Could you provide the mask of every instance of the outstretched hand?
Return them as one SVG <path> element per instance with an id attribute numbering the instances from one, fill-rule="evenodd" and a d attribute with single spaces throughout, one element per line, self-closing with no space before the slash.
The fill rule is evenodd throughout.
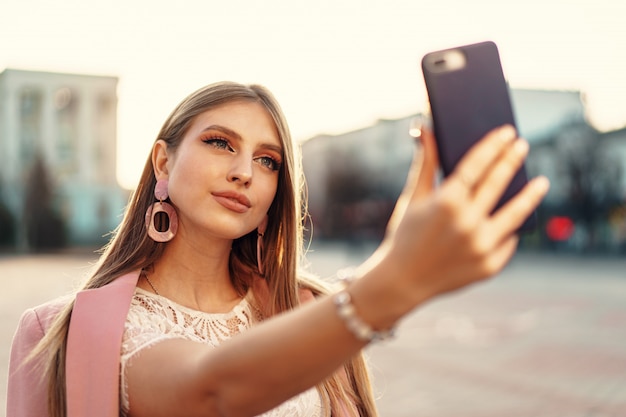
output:
<path id="1" fill-rule="evenodd" d="M 410 171 L 407 182 L 390 220 L 384 241 L 373 260 L 389 274 L 396 274 L 403 283 L 404 296 L 409 296 L 416 303 L 489 277 L 501 270 L 515 253 L 518 240 L 516 232 L 544 197 L 549 187 L 547 179 L 543 177 L 534 178 L 516 195 L 497 211 L 493 211 L 508 185 L 523 163 L 528 151 L 528 142 L 517 138 L 514 127 L 504 126 L 490 132 L 465 155 L 451 175 L 446 178 L 439 187 L 435 187 L 438 159 L 434 137 L 429 129 L 421 129 L 422 152 L 418 152 Z"/>

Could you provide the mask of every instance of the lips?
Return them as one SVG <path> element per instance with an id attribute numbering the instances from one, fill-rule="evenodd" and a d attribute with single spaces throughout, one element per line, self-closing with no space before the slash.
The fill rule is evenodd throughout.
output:
<path id="1" fill-rule="evenodd" d="M 239 213 L 243 213 L 247 211 L 251 206 L 250 200 L 244 195 L 236 192 L 217 192 L 211 193 L 217 202 L 226 208 L 232 211 Z"/>

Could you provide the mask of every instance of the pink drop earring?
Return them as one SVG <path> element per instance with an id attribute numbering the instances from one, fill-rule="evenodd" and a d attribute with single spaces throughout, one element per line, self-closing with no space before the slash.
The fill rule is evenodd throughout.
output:
<path id="1" fill-rule="evenodd" d="M 168 190 L 168 179 L 162 179 L 157 181 L 154 191 L 154 196 L 158 201 L 149 206 L 146 212 L 145 220 L 148 236 L 157 242 L 168 242 L 177 234 L 178 222 L 177 214 L 173 206 L 163 201 L 169 197 Z M 155 218 L 157 214 L 162 212 L 165 213 L 168 219 L 167 222 L 168 226 L 167 230 L 159 231 L 155 225 Z"/>
<path id="2" fill-rule="evenodd" d="M 266 215 L 261 223 L 257 228 L 257 259 L 258 271 L 261 276 L 263 276 L 264 272 L 262 256 L 263 254 L 263 239 L 267 226 L 268 220 L 268 216 Z"/>

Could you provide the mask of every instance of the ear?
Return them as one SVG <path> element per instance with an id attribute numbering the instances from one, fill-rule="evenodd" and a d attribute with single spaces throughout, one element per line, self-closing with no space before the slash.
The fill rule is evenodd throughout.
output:
<path id="1" fill-rule="evenodd" d="M 167 143 L 162 140 L 158 140 L 154 145 L 152 151 L 152 163 L 155 177 L 157 180 L 167 178 L 169 174 L 168 165 L 169 158 L 169 154 L 167 150 Z"/>

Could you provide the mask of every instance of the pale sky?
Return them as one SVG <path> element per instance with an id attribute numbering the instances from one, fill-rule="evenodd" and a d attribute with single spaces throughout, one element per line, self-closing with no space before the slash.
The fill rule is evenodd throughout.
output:
<path id="1" fill-rule="evenodd" d="M 591 120 L 601 131 L 626 126 L 626 1 L 617 0 L 527 0 L 523 1 L 485 0 L 362 0 L 262 0 L 187 0 L 112 0 L 96 2 L 92 0 L 0 0 L 0 70 L 11 68 L 118 76 L 118 177 L 122 185 L 131 189 L 135 185 L 157 131 L 173 107 L 190 92 L 206 84 L 220 80 L 261 83 L 270 88 L 281 102 L 296 140 L 303 140 L 320 133 L 338 133 L 370 125 L 380 118 L 398 118 L 423 110 L 426 99 L 419 63 L 423 54 L 432 50 L 492 39 L 498 44 L 506 75 L 512 87 L 579 90 L 585 93 Z"/>

